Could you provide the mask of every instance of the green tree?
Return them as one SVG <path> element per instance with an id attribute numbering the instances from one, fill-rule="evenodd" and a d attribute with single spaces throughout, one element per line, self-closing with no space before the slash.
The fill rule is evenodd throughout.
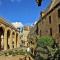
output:
<path id="1" fill-rule="evenodd" d="M 43 36 L 38 38 L 37 39 L 37 46 L 42 47 L 48 46 L 52 47 L 54 43 L 54 39 L 50 36 Z"/>
<path id="2" fill-rule="evenodd" d="M 39 49 L 40 57 L 41 57 L 45 60 L 59 60 L 60 58 L 60 48 L 58 44 L 56 44 L 54 39 L 50 36 L 41 36 L 43 37 L 38 37 L 37 42 L 37 46 L 36 50 L 38 51 Z M 54 48 L 52 47 L 55 46 Z"/>

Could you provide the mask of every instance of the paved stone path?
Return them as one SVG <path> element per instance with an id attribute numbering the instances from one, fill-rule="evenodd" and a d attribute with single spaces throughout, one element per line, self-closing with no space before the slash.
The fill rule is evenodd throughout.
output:
<path id="1" fill-rule="evenodd" d="M 17 55 L 19 56 L 0 56 L 0 60 L 31 60 L 35 60 L 31 58 L 33 57 L 29 56 Z"/>

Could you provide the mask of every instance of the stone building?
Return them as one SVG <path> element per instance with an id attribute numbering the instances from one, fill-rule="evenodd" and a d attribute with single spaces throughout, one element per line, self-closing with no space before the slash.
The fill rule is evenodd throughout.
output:
<path id="1" fill-rule="evenodd" d="M 39 20 L 35 26 L 37 27 L 35 27 L 36 29 L 35 31 L 37 35 L 44 36 L 48 35 L 51 36 L 56 39 L 56 42 L 59 43 L 60 41 L 60 0 L 52 0 L 51 4 L 49 6 L 41 15 L 41 19 L 39 19 Z"/>
<path id="2" fill-rule="evenodd" d="M 34 50 L 35 50 L 37 44 L 36 41 L 36 31 L 35 33 L 36 29 L 36 24 L 35 26 L 31 28 L 29 33 L 28 36 L 28 42 L 29 48 L 30 48 L 32 53 L 34 54 Z"/>
<path id="3" fill-rule="evenodd" d="M 28 38 L 27 38 L 31 28 L 30 26 L 24 26 L 23 28 L 23 32 L 21 34 L 21 46 L 26 47 L 28 46 Z"/>
<path id="4" fill-rule="evenodd" d="M 46 10 L 41 13 L 41 17 L 30 31 L 29 36 L 28 34 L 28 39 L 30 47 L 34 50 L 36 47 L 36 37 L 47 36 L 52 36 L 56 41 L 56 43 L 60 43 L 60 0 L 52 0 L 52 1 L 49 5 L 49 6 Z"/>
<path id="5" fill-rule="evenodd" d="M 6 19 L 0 18 L 0 50 L 5 50 L 9 49 L 18 48 L 20 44 L 19 43 L 20 38 L 19 33 L 19 31 L 11 24 L 6 21 L 4 20 Z"/>

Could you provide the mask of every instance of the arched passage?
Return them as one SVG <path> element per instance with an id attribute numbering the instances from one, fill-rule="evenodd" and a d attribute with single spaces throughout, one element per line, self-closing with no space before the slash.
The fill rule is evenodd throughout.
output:
<path id="1" fill-rule="evenodd" d="M 16 33 L 16 46 L 17 48 L 18 38 L 18 33 Z"/>
<path id="2" fill-rule="evenodd" d="M 4 50 L 4 31 L 3 27 L 0 27 L 0 50 Z"/>
<path id="3" fill-rule="evenodd" d="M 7 33 L 7 48 L 10 49 L 10 30 L 8 30 Z"/>
<path id="4" fill-rule="evenodd" d="M 12 46 L 14 49 L 14 44 L 15 34 L 13 31 L 12 36 Z"/>

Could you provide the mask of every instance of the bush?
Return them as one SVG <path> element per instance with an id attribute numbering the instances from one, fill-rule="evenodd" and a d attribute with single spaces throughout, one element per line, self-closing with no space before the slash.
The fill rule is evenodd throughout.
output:
<path id="1" fill-rule="evenodd" d="M 48 46 L 52 47 L 52 46 L 54 43 L 54 39 L 50 36 L 41 36 L 43 37 L 39 37 L 37 41 L 37 46 L 42 47 Z"/>

